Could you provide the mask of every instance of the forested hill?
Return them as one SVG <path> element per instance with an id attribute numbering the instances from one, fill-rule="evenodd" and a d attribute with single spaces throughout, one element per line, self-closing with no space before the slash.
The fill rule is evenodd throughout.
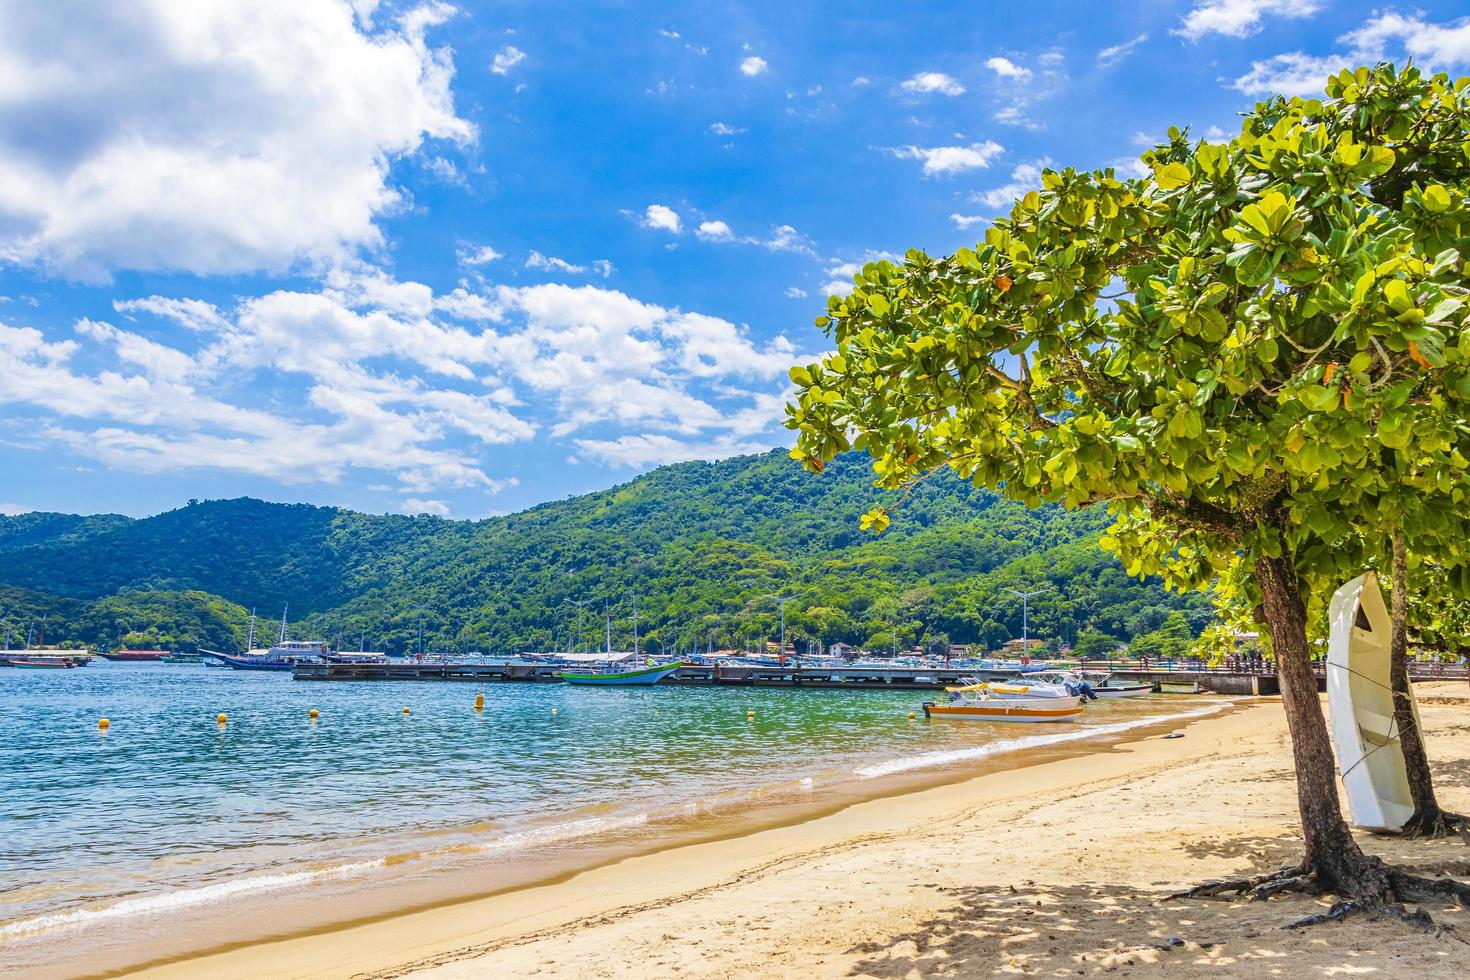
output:
<path id="1" fill-rule="evenodd" d="M 564 647 L 575 601 L 587 603 L 587 633 L 601 631 L 603 601 L 614 603 L 615 628 L 625 638 L 630 626 L 629 596 L 640 596 L 640 630 L 652 648 L 665 643 L 738 645 L 745 639 L 774 633 L 775 615 L 768 593 L 800 594 L 788 608 L 788 635 L 885 647 L 945 634 L 955 642 L 999 643 L 1021 631 L 1019 600 L 1003 589 L 1052 583 L 1056 591 L 1032 605 L 1033 634 L 1098 643 L 1180 628 L 1179 609 L 1194 632 L 1210 618 L 1208 603 L 1131 580 L 1094 543 L 1107 518 L 1103 513 L 1025 508 L 950 477 L 930 480 L 914 492 L 881 538 L 858 530 L 858 516 L 880 499 L 864 456 L 841 457 L 819 477 L 808 474 L 780 452 L 663 467 L 616 488 L 477 522 L 385 515 L 248 499 L 205 501 L 145 519 L 36 514 L 0 518 L 0 627 L 21 631 L 45 616 L 48 641 L 241 646 L 247 609 L 275 618 L 289 603 L 294 636 L 317 635 L 398 653 L 412 645 L 421 618 L 428 648 L 502 650 Z"/>

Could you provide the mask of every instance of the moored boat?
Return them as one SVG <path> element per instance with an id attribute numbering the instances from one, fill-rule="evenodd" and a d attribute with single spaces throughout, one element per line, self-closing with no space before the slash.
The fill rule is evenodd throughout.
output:
<path id="1" fill-rule="evenodd" d="M 120 651 L 104 652 L 99 651 L 98 656 L 110 661 L 127 662 L 159 662 L 165 660 L 169 655 L 169 651 L 159 650 L 118 650 Z"/>
<path id="2" fill-rule="evenodd" d="M 6 659 L 9 666 L 20 669 L 74 669 L 79 665 L 69 659 L 59 658 L 38 658 L 10 657 Z"/>
<path id="3" fill-rule="evenodd" d="M 202 655 L 198 653 L 175 652 L 167 654 L 161 658 L 162 662 L 172 664 L 179 664 L 202 663 L 203 659 Z"/>
<path id="4" fill-rule="evenodd" d="M 980 696 L 966 696 L 955 698 L 948 703 L 926 702 L 922 705 L 926 718 L 1013 723 L 1053 723 L 1080 720 L 1084 710 L 1079 697 L 1009 698 L 991 696 L 986 692 L 980 692 Z"/>
<path id="5" fill-rule="evenodd" d="M 648 686 L 656 684 L 686 665 L 682 660 L 671 663 L 653 664 L 644 666 L 613 664 L 604 664 L 598 668 L 586 670 L 570 670 L 561 672 L 558 676 L 568 683 L 578 685 L 611 686 Z"/>

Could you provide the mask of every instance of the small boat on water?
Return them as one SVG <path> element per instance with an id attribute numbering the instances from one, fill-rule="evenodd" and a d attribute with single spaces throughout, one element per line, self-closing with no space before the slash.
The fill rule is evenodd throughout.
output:
<path id="1" fill-rule="evenodd" d="M 1327 659 L 1327 693 L 1333 742 L 1347 798 L 1350 818 L 1356 827 L 1379 833 L 1399 833 L 1414 811 L 1394 711 L 1390 664 L 1391 622 L 1375 573 L 1369 572 L 1344 584 L 1333 596 L 1329 605 L 1329 637 Z M 1411 686 L 1410 702 L 1415 724 L 1420 724 Z"/>
<path id="2" fill-rule="evenodd" d="M 160 662 L 166 660 L 169 655 L 169 651 L 157 650 L 118 650 L 120 651 L 104 652 L 99 651 L 98 656 L 110 661 L 127 662 Z"/>
<path id="3" fill-rule="evenodd" d="M 0 651 L 0 666 L 9 666 L 25 669 L 66 669 L 86 666 L 92 656 L 87 650 L 77 649 L 31 648 L 23 650 Z"/>
<path id="4" fill-rule="evenodd" d="M 559 676 L 569 684 L 600 686 L 652 686 L 686 665 L 683 661 L 656 664 L 648 663 L 641 665 L 626 663 L 608 663 L 604 661 L 586 670 L 570 670 L 561 672 Z"/>
<path id="5" fill-rule="evenodd" d="M 1079 696 L 1021 698 L 996 696 L 986 689 L 971 692 L 955 692 L 948 703 L 924 702 L 922 706 L 927 719 L 943 719 L 1013 723 L 1053 723 L 1080 720 L 1084 710 Z"/>
<path id="6" fill-rule="evenodd" d="M 1127 698 L 1143 696 L 1153 692 L 1153 683 L 1133 682 L 1115 676 L 1109 671 L 1091 671 L 1085 670 L 1078 673 L 1090 683 L 1092 693 L 1099 698 Z"/>
<path id="7" fill-rule="evenodd" d="M 80 665 L 67 658 L 46 657 L 30 658 L 13 656 L 7 658 L 8 665 L 18 669 L 74 669 Z"/>
<path id="8" fill-rule="evenodd" d="M 174 664 L 198 664 L 203 662 L 203 656 L 198 653 L 175 652 L 164 655 L 161 659 L 163 663 Z"/>

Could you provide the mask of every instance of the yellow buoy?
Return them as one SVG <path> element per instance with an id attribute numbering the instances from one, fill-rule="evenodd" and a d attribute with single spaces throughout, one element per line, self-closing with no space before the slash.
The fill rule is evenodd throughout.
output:
<path id="1" fill-rule="evenodd" d="M 757 713 L 753 710 L 747 710 L 747 718 L 754 718 Z"/>
<path id="2" fill-rule="evenodd" d="M 907 717 L 911 720 L 916 719 L 916 712 L 909 712 Z"/>
<path id="3" fill-rule="evenodd" d="M 110 720 L 106 718 L 103 718 L 98 721 L 98 726 L 99 730 L 107 730 L 110 726 Z"/>
<path id="4" fill-rule="evenodd" d="M 483 710 L 485 702 L 484 694 L 478 694 L 476 697 L 474 706 L 476 710 Z"/>
<path id="5" fill-rule="evenodd" d="M 222 712 L 216 715 L 216 720 L 218 724 L 223 725 L 228 722 L 228 715 Z"/>
<path id="6" fill-rule="evenodd" d="M 404 716 L 410 715 L 410 711 L 409 707 L 404 707 L 402 711 Z"/>
<path id="7" fill-rule="evenodd" d="M 558 713 L 556 708 L 552 708 L 551 710 L 551 714 L 553 715 L 557 715 L 557 713 Z"/>
<path id="8" fill-rule="evenodd" d="M 317 719 L 319 715 L 318 709 L 312 708 L 309 712 L 309 717 L 312 719 Z"/>

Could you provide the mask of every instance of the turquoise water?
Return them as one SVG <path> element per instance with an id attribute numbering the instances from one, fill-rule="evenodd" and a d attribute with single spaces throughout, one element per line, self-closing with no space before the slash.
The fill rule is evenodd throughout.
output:
<path id="1" fill-rule="evenodd" d="M 480 892 L 524 879 L 529 865 L 675 825 L 684 830 L 757 807 L 820 797 L 826 788 L 919 768 L 956 768 L 1007 748 L 1124 730 L 1181 705 L 1117 701 L 1088 707 L 1087 725 L 998 726 L 911 721 L 926 693 L 672 687 L 603 689 L 544 684 L 305 683 L 281 674 L 238 672 L 191 665 L 95 664 L 72 671 L 0 670 L 0 800 L 4 801 L 0 875 L 0 965 L 36 967 L 60 945 L 121 943 L 166 917 L 174 931 L 193 914 L 217 925 L 219 914 L 306 896 L 386 894 L 389 889 L 431 885 L 437 877 L 470 876 Z M 484 712 L 472 710 L 479 692 L 486 696 Z"/>

